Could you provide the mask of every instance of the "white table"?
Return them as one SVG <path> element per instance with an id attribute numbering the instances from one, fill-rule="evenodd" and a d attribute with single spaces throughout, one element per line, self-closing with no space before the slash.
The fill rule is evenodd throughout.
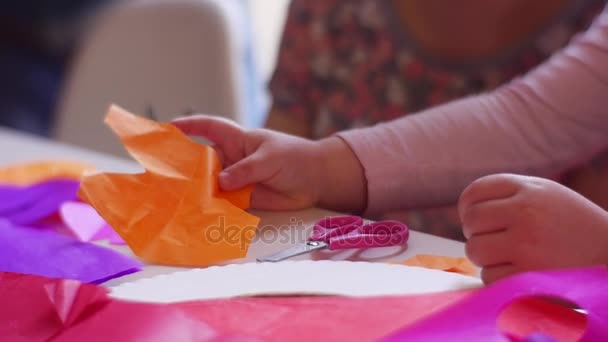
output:
<path id="1" fill-rule="evenodd" d="M 0 167 L 11 163 L 38 160 L 60 159 L 67 160 L 74 160 L 91 163 L 101 170 L 117 172 L 139 172 L 143 170 L 134 162 L 70 146 L 63 145 L 44 139 L 0 128 Z M 262 219 L 258 233 L 250 247 L 246 258 L 231 261 L 228 263 L 240 263 L 255 262 L 256 258 L 268 254 L 287 248 L 298 243 L 302 243 L 310 233 L 312 223 L 321 218 L 335 213 L 318 209 L 311 209 L 302 211 L 284 212 L 265 212 L 253 211 Z M 376 261 L 383 262 L 404 260 L 417 254 L 434 254 L 458 257 L 464 255 L 464 247 L 463 243 L 412 231 L 410 237 L 407 248 L 399 247 L 390 247 L 365 250 L 347 250 L 336 252 L 321 252 L 306 254 L 292 259 L 323 259 L 361 261 Z M 142 271 L 110 281 L 105 285 L 112 286 L 138 279 L 146 278 L 161 274 L 169 273 L 184 269 L 154 265 L 146 265 Z M 106 245 L 128 255 L 134 256 L 127 246 L 114 246 Z"/>

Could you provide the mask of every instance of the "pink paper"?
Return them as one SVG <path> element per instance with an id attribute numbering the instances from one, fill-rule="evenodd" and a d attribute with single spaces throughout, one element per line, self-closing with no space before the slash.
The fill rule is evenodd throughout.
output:
<path id="1" fill-rule="evenodd" d="M 98 232 L 93 239 L 93 241 L 108 240 L 111 244 L 118 245 L 126 245 L 126 243 L 120 236 L 116 231 L 107 224 L 105 224 Z"/>
<path id="2" fill-rule="evenodd" d="M 75 281 L 47 279 L 42 277 L 19 275 L 8 273 L 0 273 L 0 326 L 0 341 L 23 342 L 52 341 L 57 342 L 103 341 L 121 342 L 126 341 L 156 342 L 173 341 L 195 342 L 204 341 L 251 341 L 251 339 L 240 338 L 236 336 L 221 335 L 202 320 L 190 318 L 179 309 L 166 305 L 131 303 L 114 300 L 108 297 L 108 290 L 101 287 L 81 284 Z"/>
<path id="3" fill-rule="evenodd" d="M 310 297 L 240 298 L 191 302 L 163 305 L 129 303 L 108 299 L 106 289 L 70 281 L 45 279 L 38 277 L 0 273 L 0 323 L 0 341 L 47 341 L 54 335 L 53 341 L 89 341 L 95 338 L 104 341 L 194 341 L 215 330 L 212 341 L 254 340 L 261 341 L 374 341 L 406 323 L 410 324 L 465 301 L 477 291 L 447 292 L 413 296 L 377 297 L 361 298 L 314 296 Z M 536 324 L 530 320 L 541 320 L 547 322 L 567 322 L 566 327 L 542 330 L 556 332 L 559 341 L 575 332 L 577 337 L 585 326 L 578 320 L 573 324 L 564 320 L 571 316 L 562 307 L 545 303 L 540 306 L 552 309 L 544 310 L 530 301 L 524 301 L 512 307 L 509 315 L 505 315 L 516 329 L 509 329 L 514 333 L 529 332 Z M 524 342 L 549 342 L 550 337 L 531 333 Z M 474 323 L 480 318 L 467 316 L 461 319 Z M 460 340 L 448 338 L 447 341 Z"/>
<path id="4" fill-rule="evenodd" d="M 270 297 L 236 298 L 187 302 L 173 304 L 192 316 L 203 320 L 221 333 L 250 336 L 266 342 L 301 342 L 316 341 L 331 342 L 354 341 L 374 341 L 399 328 L 406 322 L 414 322 L 469 295 L 470 291 L 436 293 L 418 296 L 372 297 L 365 298 L 312 296 L 292 297 Z"/>
<path id="5" fill-rule="evenodd" d="M 498 341 L 505 342 L 512 341 L 497 329 L 497 319 L 502 310 L 515 300 L 525 298 L 538 296 L 559 298 L 576 304 L 587 312 L 587 330 L 580 341 L 608 341 L 608 271 L 606 267 L 596 267 L 576 270 L 561 270 L 520 274 L 496 283 L 478 292 L 455 305 L 386 338 L 383 342 L 404 341 L 482 341 L 486 342 Z M 536 336 L 527 340 L 550 339 L 550 336 Z"/>
<path id="6" fill-rule="evenodd" d="M 64 202 L 61 206 L 59 211 L 62 219 L 67 228 L 71 231 L 73 235 L 81 241 L 87 242 L 91 241 L 96 234 L 102 229 L 105 224 L 105 222 L 92 207 L 84 203 L 78 202 Z"/>
<path id="7" fill-rule="evenodd" d="M 108 240 L 113 244 L 126 244 L 122 239 L 103 219 L 96 211 L 93 207 L 85 203 L 79 202 L 66 202 L 61 205 L 60 214 L 64 224 L 71 234 L 81 241 L 88 242 L 102 240 Z"/>
<path id="8" fill-rule="evenodd" d="M 326 342 L 359 341 L 376 341 L 404 326 L 413 324 L 455 304 L 473 294 L 476 290 L 466 290 L 418 295 L 381 297 L 346 297 L 320 296 L 236 298 L 187 302 L 174 304 L 195 317 L 199 317 L 218 331 L 228 334 L 243 334 L 268 342 L 305 342 L 319 340 Z M 561 342 L 577 342 L 584 330 L 586 321 L 582 315 L 555 304 L 537 300 L 525 300 L 510 306 L 500 317 L 501 328 L 515 336 L 539 337 L 530 335 L 539 332 L 554 336 Z"/>

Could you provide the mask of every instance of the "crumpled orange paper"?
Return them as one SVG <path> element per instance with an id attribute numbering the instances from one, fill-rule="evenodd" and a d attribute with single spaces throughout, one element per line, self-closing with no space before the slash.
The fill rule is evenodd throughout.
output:
<path id="1" fill-rule="evenodd" d="M 29 185 L 52 179 L 58 179 L 58 178 L 79 180 L 86 172 L 94 170 L 94 166 L 80 162 L 64 160 L 44 160 L 38 161 L 16 164 L 6 167 L 0 169 L 0 183 L 19 185 Z"/>
<path id="2" fill-rule="evenodd" d="M 221 167 L 219 158 L 213 148 L 192 141 L 173 125 L 159 123 L 136 116 L 116 106 L 111 106 L 104 122 L 118 135 L 128 152 L 147 170 L 141 174 L 127 174 L 97 173 L 83 177 L 79 194 L 82 199 L 92 205 L 126 242 L 136 255 L 149 262 L 169 265 L 200 266 L 245 256 L 260 219 L 243 210 L 248 208 L 252 187 L 233 192 L 220 192 L 217 180 Z"/>
<path id="3" fill-rule="evenodd" d="M 407 266 L 414 266 L 440 270 L 472 276 L 478 276 L 478 271 L 476 267 L 469 259 L 462 257 L 453 257 L 434 255 L 428 255 L 420 254 L 398 263 Z"/>

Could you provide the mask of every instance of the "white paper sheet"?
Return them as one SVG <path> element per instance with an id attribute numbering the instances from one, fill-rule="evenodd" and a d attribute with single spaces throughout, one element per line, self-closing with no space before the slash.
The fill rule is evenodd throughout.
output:
<path id="1" fill-rule="evenodd" d="M 119 285 L 110 289 L 113 297 L 127 300 L 164 303 L 206 299 L 227 298 L 239 296 L 264 295 L 330 295 L 365 296 L 419 294 L 478 287 L 482 286 L 481 281 L 477 278 L 435 270 L 393 264 L 343 261 L 285 261 L 277 263 L 254 263 L 213 267 L 166 274 Z"/>

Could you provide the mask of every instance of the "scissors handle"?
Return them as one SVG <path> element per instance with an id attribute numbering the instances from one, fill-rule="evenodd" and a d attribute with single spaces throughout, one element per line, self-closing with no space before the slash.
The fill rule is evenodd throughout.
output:
<path id="1" fill-rule="evenodd" d="M 363 226 L 363 219 L 358 216 L 338 216 L 334 217 L 328 217 L 317 222 L 313 228 L 313 233 L 309 240 L 312 241 L 321 241 L 329 243 L 332 238 L 339 236 L 344 235 L 360 228 Z"/>
<path id="2" fill-rule="evenodd" d="M 402 245 L 408 241 L 409 235 L 409 228 L 404 224 L 397 221 L 381 221 L 365 225 L 344 235 L 341 235 L 330 238 L 329 243 L 329 249 L 334 250 L 341 249 L 364 248 L 382 247 Z"/>

